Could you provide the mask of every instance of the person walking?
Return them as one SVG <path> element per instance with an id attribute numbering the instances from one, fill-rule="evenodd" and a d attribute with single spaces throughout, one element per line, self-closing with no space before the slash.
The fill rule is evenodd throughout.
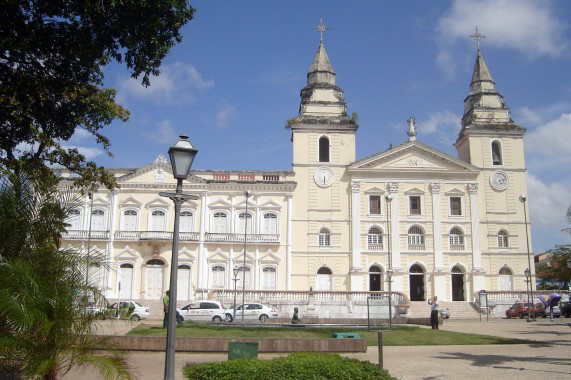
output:
<path id="1" fill-rule="evenodd" d="M 163 318 L 163 328 L 167 328 L 168 324 L 168 315 L 170 296 L 170 290 L 168 290 L 167 289 L 166 294 L 163 298 L 164 320 Z"/>
<path id="2" fill-rule="evenodd" d="M 433 329 L 439 330 L 438 324 L 438 320 L 439 306 L 438 298 L 439 297 L 435 296 L 434 297 L 428 300 L 428 304 L 431 305 L 431 312 L 430 317 L 432 330 Z"/>

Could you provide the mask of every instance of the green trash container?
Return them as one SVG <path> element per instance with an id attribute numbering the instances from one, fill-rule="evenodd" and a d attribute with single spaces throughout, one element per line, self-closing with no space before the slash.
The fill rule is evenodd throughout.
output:
<path id="1" fill-rule="evenodd" d="M 258 358 L 258 342 L 229 342 L 228 353 L 228 360 L 231 360 L 245 358 Z"/>

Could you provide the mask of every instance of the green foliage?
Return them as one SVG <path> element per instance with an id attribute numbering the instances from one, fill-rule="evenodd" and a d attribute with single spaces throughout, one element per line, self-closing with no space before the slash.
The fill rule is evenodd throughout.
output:
<path id="1" fill-rule="evenodd" d="M 347 380 L 352 379 L 394 379 L 387 371 L 367 361 L 346 358 L 335 354 L 319 353 L 295 353 L 285 357 L 281 357 L 269 360 L 243 359 L 214 363 L 209 363 L 187 366 L 183 370 L 184 376 L 189 379 L 213 379 L 254 380 L 264 380 L 272 378 L 284 380 L 315 379 Z"/>
<path id="2" fill-rule="evenodd" d="M 73 366 L 91 365 L 99 369 L 106 378 L 130 378 L 125 354 L 104 339 L 95 336 L 95 317 L 84 312 L 81 302 L 82 295 L 87 291 L 85 274 L 82 270 L 86 264 L 85 256 L 73 249 L 59 250 L 60 234 L 66 227 L 65 220 L 69 210 L 78 206 L 79 199 L 73 191 L 47 191 L 35 186 L 32 181 L 26 179 L 13 183 L 4 178 L 0 183 L 0 280 L 0 373 L 12 371 L 21 374 L 22 378 L 36 378 L 53 379 Z M 100 345 L 107 348 L 107 355 L 102 356 L 94 348 Z"/>
<path id="3" fill-rule="evenodd" d="M 49 167 L 54 164 L 63 166 L 78 174 L 78 185 L 85 186 L 95 180 L 110 188 L 116 185 L 113 177 L 89 161 L 74 148 L 67 148 L 62 144 L 69 140 L 77 129 L 84 129 L 109 154 L 110 141 L 99 131 L 116 119 L 126 121 L 130 113 L 115 102 L 115 90 L 102 88 L 105 66 L 113 60 L 125 64 L 134 78 L 140 78 L 144 86 L 150 85 L 150 75 L 158 75 L 161 62 L 175 44 L 181 41 L 180 28 L 193 18 L 194 10 L 187 0 L 142 1 L 138 0 L 56 1 L 4 0 L 2 4 L 0 51 L 0 161 L 0 176 L 25 174 L 35 178 L 45 187 L 53 186 L 56 180 Z"/>
<path id="4" fill-rule="evenodd" d="M 358 116 L 357 112 L 353 112 L 352 114 L 351 121 L 355 123 L 359 122 L 358 121 Z"/>
<path id="5" fill-rule="evenodd" d="M 544 281 L 553 281 L 563 283 L 571 282 L 571 269 L 567 265 L 567 261 L 571 256 L 571 245 L 556 245 L 556 247 L 547 251 L 547 252 L 552 254 L 551 262 L 550 265 L 544 265 L 539 268 L 536 276 L 540 278 Z"/>

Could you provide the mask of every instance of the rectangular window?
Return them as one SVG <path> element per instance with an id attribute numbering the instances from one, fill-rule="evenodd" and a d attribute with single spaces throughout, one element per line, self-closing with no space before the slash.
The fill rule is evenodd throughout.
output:
<path id="1" fill-rule="evenodd" d="M 409 197 L 410 207 L 410 215 L 421 215 L 421 201 L 420 196 L 411 196 Z"/>
<path id="2" fill-rule="evenodd" d="M 380 215 L 381 213 L 381 196 L 379 195 L 372 195 L 370 196 L 369 197 L 369 214 Z"/>
<path id="3" fill-rule="evenodd" d="M 462 215 L 461 202 L 461 198 L 459 197 L 450 197 L 450 214 L 458 216 Z"/>

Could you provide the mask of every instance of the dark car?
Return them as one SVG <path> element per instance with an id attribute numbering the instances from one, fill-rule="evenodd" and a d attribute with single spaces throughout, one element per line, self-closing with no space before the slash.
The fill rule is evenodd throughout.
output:
<path id="1" fill-rule="evenodd" d="M 564 301 L 559 303 L 560 312 L 561 316 L 565 316 L 567 318 L 571 317 L 571 302 L 567 301 Z"/>

